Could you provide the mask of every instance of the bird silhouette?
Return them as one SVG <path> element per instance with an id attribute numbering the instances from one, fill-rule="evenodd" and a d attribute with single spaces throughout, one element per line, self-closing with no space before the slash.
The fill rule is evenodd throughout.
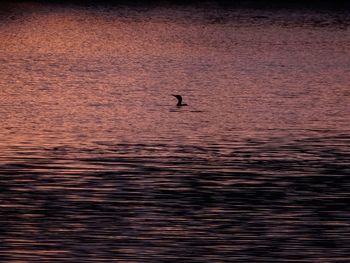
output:
<path id="1" fill-rule="evenodd" d="M 187 104 L 183 103 L 182 102 L 182 96 L 180 95 L 176 95 L 172 94 L 172 96 L 176 97 L 177 101 L 178 101 L 176 105 L 177 106 L 187 106 Z"/>

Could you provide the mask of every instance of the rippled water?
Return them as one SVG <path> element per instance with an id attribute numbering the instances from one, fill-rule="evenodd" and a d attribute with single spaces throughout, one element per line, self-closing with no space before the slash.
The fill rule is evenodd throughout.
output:
<path id="1" fill-rule="evenodd" d="M 0 230 L 0 254 L 2 262 L 276 262 L 349 262 L 350 232 L 350 180 L 350 50 L 349 17 L 345 15 L 307 12 L 234 10 L 168 7 L 89 7 L 23 4 L 13 10 L 0 13 Z M 171 94 L 182 94 L 188 106 L 179 108 Z"/>

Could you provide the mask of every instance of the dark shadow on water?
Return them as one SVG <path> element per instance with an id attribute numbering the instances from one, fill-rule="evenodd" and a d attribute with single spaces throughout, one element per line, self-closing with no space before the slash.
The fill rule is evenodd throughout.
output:
<path id="1" fill-rule="evenodd" d="M 1 197 L 0 237 L 3 242 L 0 251 L 6 260 L 61 260 L 65 262 L 79 261 L 98 262 L 102 260 L 114 260 L 140 262 L 205 262 L 216 260 L 223 262 L 268 262 L 277 258 L 287 260 L 302 258 L 307 261 L 342 259 L 347 256 L 350 233 L 348 228 L 349 208 L 349 169 L 350 151 L 346 137 L 295 141 L 284 144 L 277 144 L 273 141 L 250 140 L 241 145 L 228 150 L 226 146 L 173 146 L 165 144 L 105 144 L 103 149 L 65 149 L 63 153 L 55 149 L 39 150 L 38 155 L 32 152 L 31 158 L 20 157 L 15 161 L 8 161 L 0 166 Z"/>
<path id="2" fill-rule="evenodd" d="M 276 0 L 213 0 L 204 2 L 199 0 L 155 0 L 140 1 L 142 0 L 103 0 L 99 1 L 93 0 L 42 0 L 22 1 L 18 0 L 12 1 L 6 0 L 1 3 L 2 10 L 13 6 L 13 4 L 31 3 L 52 4 L 79 5 L 92 7 L 97 6 L 109 5 L 110 6 L 117 5 L 137 7 L 175 6 L 214 6 L 225 9 L 242 8 L 267 9 L 286 9 L 284 8 L 293 9 L 311 9 L 318 10 L 339 11 L 343 11 L 350 8 L 350 4 L 349 1 L 343 0 L 335 0 L 331 1 L 325 0 L 307 0 L 309 1 L 295 0 L 282 1 Z"/>

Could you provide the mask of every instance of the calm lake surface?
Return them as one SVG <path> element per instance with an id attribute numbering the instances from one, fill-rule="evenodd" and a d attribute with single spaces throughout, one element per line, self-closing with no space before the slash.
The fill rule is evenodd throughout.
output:
<path id="1" fill-rule="evenodd" d="M 89 7 L 23 4 L 13 10 L 0 13 L 0 254 L 1 262 L 316 262 L 350 262 L 350 47 L 349 16 L 342 14 L 284 11 L 229 10 L 188 7 Z M 176 99 L 170 94 L 182 94 L 188 107 L 176 107 Z"/>

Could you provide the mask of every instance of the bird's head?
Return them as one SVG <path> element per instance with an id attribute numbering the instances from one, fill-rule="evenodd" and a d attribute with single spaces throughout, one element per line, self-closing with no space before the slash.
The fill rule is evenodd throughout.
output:
<path id="1" fill-rule="evenodd" d="M 182 104 L 182 96 L 180 95 L 176 95 L 172 94 L 172 96 L 176 97 L 177 101 L 178 101 L 177 106 L 184 106 L 184 104 Z"/>
<path id="2" fill-rule="evenodd" d="M 177 98 L 178 99 L 182 99 L 182 96 L 180 95 L 170 94 L 173 96 Z"/>

